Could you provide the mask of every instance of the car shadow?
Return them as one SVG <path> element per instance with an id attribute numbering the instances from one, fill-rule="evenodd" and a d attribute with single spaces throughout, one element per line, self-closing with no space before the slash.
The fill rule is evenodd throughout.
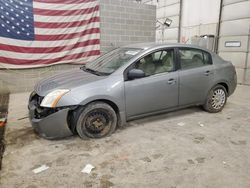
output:
<path id="1" fill-rule="evenodd" d="M 199 106 L 195 107 L 191 107 L 179 110 L 170 111 L 170 112 L 161 113 L 156 115 L 152 115 L 138 119 L 127 122 L 126 126 L 122 127 L 125 128 L 133 126 L 142 125 L 146 123 L 150 123 L 158 121 L 167 120 L 165 119 L 169 120 L 184 116 L 195 113 L 196 112 L 204 112 L 201 107 L 197 107 Z"/>

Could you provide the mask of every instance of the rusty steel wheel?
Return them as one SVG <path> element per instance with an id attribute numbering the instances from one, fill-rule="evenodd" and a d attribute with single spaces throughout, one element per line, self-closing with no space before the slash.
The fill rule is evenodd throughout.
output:
<path id="1" fill-rule="evenodd" d="M 113 133 L 116 127 L 117 123 L 117 117 L 115 112 L 112 107 L 105 103 L 101 102 L 95 102 L 88 105 L 84 108 L 77 121 L 77 125 L 76 127 L 78 135 L 83 139 L 90 138 L 101 138 L 109 135 Z"/>

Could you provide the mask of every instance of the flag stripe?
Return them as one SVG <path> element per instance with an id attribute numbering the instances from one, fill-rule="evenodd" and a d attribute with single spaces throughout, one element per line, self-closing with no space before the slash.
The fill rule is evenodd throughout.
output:
<path id="1" fill-rule="evenodd" d="M 85 25 L 96 22 L 100 22 L 100 18 L 98 17 L 93 17 L 87 20 L 78 21 L 70 22 L 60 22 L 62 23 L 54 22 L 49 22 L 51 23 L 45 22 L 35 22 L 34 24 L 36 28 L 66 28 L 77 27 Z"/>
<path id="2" fill-rule="evenodd" d="M 67 55 L 80 53 L 86 51 L 99 50 L 99 44 L 94 45 L 94 44 L 92 45 L 87 45 L 83 47 L 79 48 L 72 49 L 70 50 L 66 50 L 58 52 L 52 53 L 34 53 L 36 54 L 28 53 L 22 53 L 7 51 L 1 51 L 0 49 L 0 53 L 2 57 L 15 57 L 16 59 L 25 60 L 36 60 L 41 59 L 39 60 L 47 59 L 51 59 L 56 58 L 63 57 Z"/>
<path id="3" fill-rule="evenodd" d="M 100 34 L 98 33 L 94 34 L 89 34 L 79 38 L 77 38 L 66 40 L 52 41 L 54 42 L 48 41 L 42 41 L 44 42 L 38 41 L 29 41 L 21 40 L 11 39 L 0 37 L 1 44 L 11 45 L 15 44 L 15 46 L 20 47 L 27 47 L 40 48 L 57 47 L 63 46 L 70 45 L 80 42 L 93 39 L 98 39 L 100 38 Z"/>
<path id="4" fill-rule="evenodd" d="M 66 16 L 51 16 L 39 15 L 35 15 L 34 13 L 34 21 L 37 22 L 49 22 L 47 23 L 54 22 L 72 22 L 76 21 L 87 20 L 94 16 L 99 16 L 99 12 L 98 11 L 94 11 L 96 12 L 93 12 L 89 14 L 85 14 L 84 16 L 82 15 Z"/>
<path id="5" fill-rule="evenodd" d="M 70 60 L 61 61 L 61 63 L 65 63 L 80 64 L 84 64 L 88 62 L 92 61 L 99 57 L 100 54 L 96 55 L 93 55 L 91 56 L 78 58 L 73 60 L 74 61 Z"/>
<path id="6" fill-rule="evenodd" d="M 57 3 L 62 4 L 77 4 L 84 3 L 93 2 L 97 0 L 33 0 L 33 2 L 47 3 L 54 4 L 59 4 Z"/>
<path id="7" fill-rule="evenodd" d="M 35 36 L 35 40 L 40 41 L 50 41 L 61 40 L 65 40 L 75 38 L 81 37 L 88 34 L 96 33 L 100 33 L 100 29 L 98 28 L 90 28 L 92 29 L 88 29 L 81 32 L 68 34 L 52 35 L 37 35 Z"/>
<path id="8" fill-rule="evenodd" d="M 80 15 L 89 14 L 91 13 L 99 10 L 99 5 L 97 5 L 94 7 L 84 9 L 68 10 L 50 10 L 35 8 L 33 10 L 34 14 L 38 15 L 55 16 L 65 16 Z"/>
<path id="9" fill-rule="evenodd" d="M 22 60 L 14 58 L 8 58 L 0 56 L 0 62 L 3 62 L 7 64 L 24 65 L 28 65 L 45 64 L 50 64 L 58 62 L 64 60 L 72 60 L 77 59 L 83 57 L 87 57 L 96 55 L 100 55 L 100 50 L 94 50 L 90 51 L 86 51 L 81 53 L 68 55 L 62 57 L 50 59 L 46 59 L 28 60 Z"/>
<path id="10" fill-rule="evenodd" d="M 75 64 L 87 64 L 85 63 L 95 60 L 98 56 L 99 58 L 99 55 L 95 55 L 95 56 L 84 57 L 73 60 L 64 60 L 66 61 L 62 60 L 63 61 L 53 63 L 54 65 L 59 64 L 64 64 L 68 63 Z M 44 64 L 28 65 L 15 65 L 7 64 L 9 65 L 0 62 L 0 67 L 17 68 L 28 68 L 41 67 L 50 66 L 50 64 Z"/>
<path id="11" fill-rule="evenodd" d="M 92 45 L 100 44 L 100 40 L 98 39 L 91 39 L 93 40 L 89 40 L 81 42 L 80 42 L 73 44 L 64 46 L 52 47 L 20 47 L 13 45 L 0 44 L 0 50 L 15 52 L 22 53 L 52 53 L 59 52 L 67 50 L 67 51 L 70 50 L 81 47 Z"/>
<path id="12" fill-rule="evenodd" d="M 45 3 L 35 2 L 33 3 L 33 7 L 36 8 L 48 10 L 68 10 L 83 9 L 87 8 L 94 7 L 98 4 L 97 1 L 91 1 L 93 2 L 89 2 L 77 4 L 57 4 Z"/>
<path id="13" fill-rule="evenodd" d="M 51 29 L 45 28 L 35 28 L 35 31 L 36 35 L 56 35 L 67 34 L 69 35 L 73 33 L 77 33 L 85 30 L 97 27 L 99 25 L 99 21 L 98 23 L 96 22 L 93 22 L 89 23 L 89 24 L 77 27 L 65 28 L 49 28 Z"/>

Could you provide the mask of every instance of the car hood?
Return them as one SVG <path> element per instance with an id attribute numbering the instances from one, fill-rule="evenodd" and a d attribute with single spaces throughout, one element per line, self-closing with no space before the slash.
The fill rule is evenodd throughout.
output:
<path id="1" fill-rule="evenodd" d="M 56 89 L 70 89 L 99 80 L 106 78 L 106 76 L 100 76 L 89 73 L 79 69 L 76 70 L 68 71 L 64 73 L 61 73 L 51 77 L 49 77 L 38 82 L 35 87 L 35 91 L 38 95 L 43 96 L 45 96 L 52 91 Z"/>

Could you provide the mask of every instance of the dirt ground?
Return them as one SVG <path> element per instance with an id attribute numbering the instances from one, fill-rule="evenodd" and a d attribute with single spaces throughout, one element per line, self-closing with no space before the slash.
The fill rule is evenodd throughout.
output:
<path id="1" fill-rule="evenodd" d="M 27 118 L 27 105 L 28 93 L 14 94 L 10 96 L 8 123 L 5 137 L 7 144 L 3 160 L 3 168 L 0 177 L 0 187 L 3 188 L 68 187 L 145 187 L 184 188 L 207 187 L 232 188 L 250 187 L 250 86 L 238 86 L 234 95 L 230 97 L 225 108 L 221 113 L 213 114 L 206 113 L 197 107 L 146 118 L 131 122 L 123 129 L 118 130 L 111 136 L 103 139 L 84 141 L 76 136 L 56 141 L 51 141 L 40 138 L 34 133 Z M 96 167 L 90 174 L 85 174 L 80 171 L 89 163 Z M 32 170 L 44 164 L 50 168 L 38 174 L 33 173 Z"/>

